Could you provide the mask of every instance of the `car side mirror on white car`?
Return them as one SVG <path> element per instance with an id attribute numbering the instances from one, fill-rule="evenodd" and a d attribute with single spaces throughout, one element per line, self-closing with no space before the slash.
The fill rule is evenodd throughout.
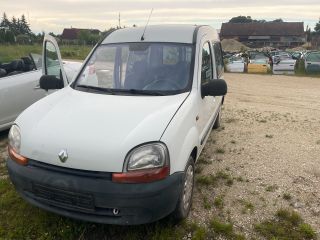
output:
<path id="1" fill-rule="evenodd" d="M 40 79 L 40 88 L 46 90 L 46 91 L 56 89 L 62 89 L 64 87 L 64 83 L 63 80 L 58 78 L 54 75 L 42 75 Z"/>
<path id="2" fill-rule="evenodd" d="M 225 80 L 221 79 L 214 79 L 202 85 L 201 91 L 202 95 L 202 97 L 207 96 L 225 96 L 227 93 L 227 84 Z"/>

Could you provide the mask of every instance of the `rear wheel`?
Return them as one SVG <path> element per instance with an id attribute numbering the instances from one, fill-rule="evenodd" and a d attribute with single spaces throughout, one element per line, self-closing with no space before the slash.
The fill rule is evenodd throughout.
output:
<path id="1" fill-rule="evenodd" d="M 194 183 L 194 161 L 193 157 L 190 156 L 186 167 L 184 173 L 184 177 L 182 189 L 176 208 L 173 213 L 173 217 L 177 220 L 179 221 L 187 217 L 189 213 L 191 206 L 193 193 Z"/>

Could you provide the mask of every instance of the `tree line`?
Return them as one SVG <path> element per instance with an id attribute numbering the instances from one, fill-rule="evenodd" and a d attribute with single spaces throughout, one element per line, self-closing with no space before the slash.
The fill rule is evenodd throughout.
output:
<path id="1" fill-rule="evenodd" d="M 32 32 L 24 14 L 22 14 L 20 18 L 16 18 L 14 15 L 10 21 L 5 13 L 3 13 L 2 18 L 0 24 L 0 43 L 8 43 L 19 42 L 26 43 L 32 40 L 35 36 Z"/>

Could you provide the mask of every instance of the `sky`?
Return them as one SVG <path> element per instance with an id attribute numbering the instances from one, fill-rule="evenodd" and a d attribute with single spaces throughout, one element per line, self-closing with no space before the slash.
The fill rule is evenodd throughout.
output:
<path id="1" fill-rule="evenodd" d="M 221 23 L 226 22 L 232 17 L 241 15 L 246 16 L 250 16 L 254 19 L 261 19 L 270 20 L 281 18 L 285 21 L 303 21 L 306 29 L 307 25 L 313 29 L 320 16 L 320 0 L 241 0 L 150 0 L 136 0 L 132 1 L 126 0 L 39 0 L 0 0 L 0 16 L 4 11 L 10 19 L 12 16 L 19 17 L 24 14 L 29 21 L 31 29 L 34 33 L 45 32 L 53 32 L 57 34 L 61 34 L 64 28 L 74 27 L 75 28 L 93 28 L 102 30 L 102 31 L 118 25 L 118 16 L 120 11 L 121 26 L 131 26 L 134 24 L 141 26 L 146 24 L 150 12 L 152 8 L 154 9 L 149 24 L 177 23 L 186 24 L 207 24 L 217 29 L 221 29 Z"/>

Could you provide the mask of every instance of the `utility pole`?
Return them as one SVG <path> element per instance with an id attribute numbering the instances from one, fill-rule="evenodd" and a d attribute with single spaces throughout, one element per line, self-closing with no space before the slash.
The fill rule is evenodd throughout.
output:
<path id="1" fill-rule="evenodd" d="M 121 22 L 120 13 L 119 11 L 118 23 L 118 27 L 121 28 Z"/>

